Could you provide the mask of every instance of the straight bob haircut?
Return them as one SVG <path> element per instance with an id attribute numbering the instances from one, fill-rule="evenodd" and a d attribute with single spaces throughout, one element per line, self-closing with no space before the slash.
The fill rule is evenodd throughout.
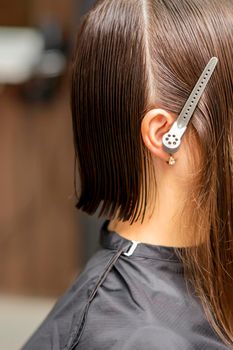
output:
<path id="1" fill-rule="evenodd" d="M 147 208 L 156 201 L 156 179 L 151 154 L 144 145 L 141 134 L 141 122 L 146 112 L 152 108 L 162 108 L 176 115 L 180 112 L 201 73 L 211 57 L 216 56 L 219 60 L 216 70 L 205 90 L 190 122 L 187 135 L 191 132 L 195 137 L 201 157 L 201 161 L 196 172 L 190 178 L 191 190 L 187 192 L 187 198 L 182 215 L 192 223 L 194 237 L 198 240 L 205 237 L 203 245 L 184 250 L 182 257 L 185 268 L 185 277 L 192 282 L 202 303 L 209 321 L 225 343 L 233 348 L 233 60 L 233 0 L 101 0 L 83 17 L 79 27 L 72 69 L 72 89 L 71 98 L 74 141 L 79 178 L 77 182 L 79 190 L 77 207 L 89 214 L 94 214 L 102 203 L 99 216 L 107 215 L 111 219 L 128 220 L 132 223 L 140 218 L 142 223 Z M 194 160 L 194 148 L 189 155 Z"/>

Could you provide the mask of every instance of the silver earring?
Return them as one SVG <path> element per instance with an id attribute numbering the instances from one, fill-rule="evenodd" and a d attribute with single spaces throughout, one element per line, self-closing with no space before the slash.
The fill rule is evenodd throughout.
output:
<path id="1" fill-rule="evenodd" d="M 170 155 L 169 159 L 168 160 L 167 162 L 166 160 L 167 164 L 172 165 L 173 165 L 177 162 L 176 161 L 173 157 L 173 156 Z"/>

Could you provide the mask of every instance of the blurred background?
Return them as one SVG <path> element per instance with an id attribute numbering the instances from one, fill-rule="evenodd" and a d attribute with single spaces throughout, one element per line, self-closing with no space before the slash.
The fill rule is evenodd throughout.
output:
<path id="1" fill-rule="evenodd" d="M 18 350 L 45 317 L 59 296 L 63 294 L 82 269 L 87 260 L 98 247 L 98 230 L 102 222 L 96 216 L 91 217 L 75 209 L 74 180 L 74 152 L 69 100 L 70 86 L 70 63 L 75 41 L 77 26 L 81 17 L 93 4 L 95 0 L 0 0 L 0 173 L 0 350 Z"/>

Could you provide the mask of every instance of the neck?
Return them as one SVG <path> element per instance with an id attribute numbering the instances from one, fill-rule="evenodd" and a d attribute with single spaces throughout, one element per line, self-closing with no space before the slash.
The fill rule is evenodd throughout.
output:
<path id="1" fill-rule="evenodd" d="M 147 214 L 146 212 L 145 219 L 142 224 L 140 220 L 130 225 L 129 221 L 125 221 L 111 220 L 108 226 L 108 229 L 115 231 L 120 235 L 130 240 L 134 240 L 155 245 L 179 247 L 186 247 L 195 245 L 194 236 L 191 229 L 183 222 L 181 222 L 181 217 L 180 212 L 181 208 L 178 204 L 178 199 L 184 198 L 181 193 L 178 193 L 176 188 L 171 186 L 166 186 L 163 188 L 160 187 L 159 200 L 157 201 L 152 215 Z M 181 234 L 181 227 L 184 229 L 185 224 L 185 234 Z"/>

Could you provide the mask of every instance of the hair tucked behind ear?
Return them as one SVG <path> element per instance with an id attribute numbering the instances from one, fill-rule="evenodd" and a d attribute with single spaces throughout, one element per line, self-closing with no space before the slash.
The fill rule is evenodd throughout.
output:
<path id="1" fill-rule="evenodd" d="M 104 0 L 97 2 L 95 6 L 83 19 L 79 29 L 73 65 L 72 86 L 72 112 L 75 147 L 80 179 L 78 184 L 80 189 L 77 207 L 90 214 L 94 213 L 102 202 L 100 215 L 134 222 L 140 218 L 144 219 L 145 210 L 156 200 L 156 183 L 150 154 L 144 146 L 140 131 L 141 121 L 146 112 L 151 108 L 162 108 L 178 115 L 209 59 L 214 56 L 218 57 L 219 63 L 204 92 L 188 127 L 198 142 L 201 157 L 199 167 L 190 180 L 192 190 L 187 195 L 187 200 L 182 213 L 184 221 L 189 218 L 196 242 L 203 241 L 202 245 L 184 250 L 182 257 L 185 268 L 185 277 L 194 285 L 209 320 L 215 330 L 227 345 L 233 348 L 233 124 L 233 0 Z"/>

